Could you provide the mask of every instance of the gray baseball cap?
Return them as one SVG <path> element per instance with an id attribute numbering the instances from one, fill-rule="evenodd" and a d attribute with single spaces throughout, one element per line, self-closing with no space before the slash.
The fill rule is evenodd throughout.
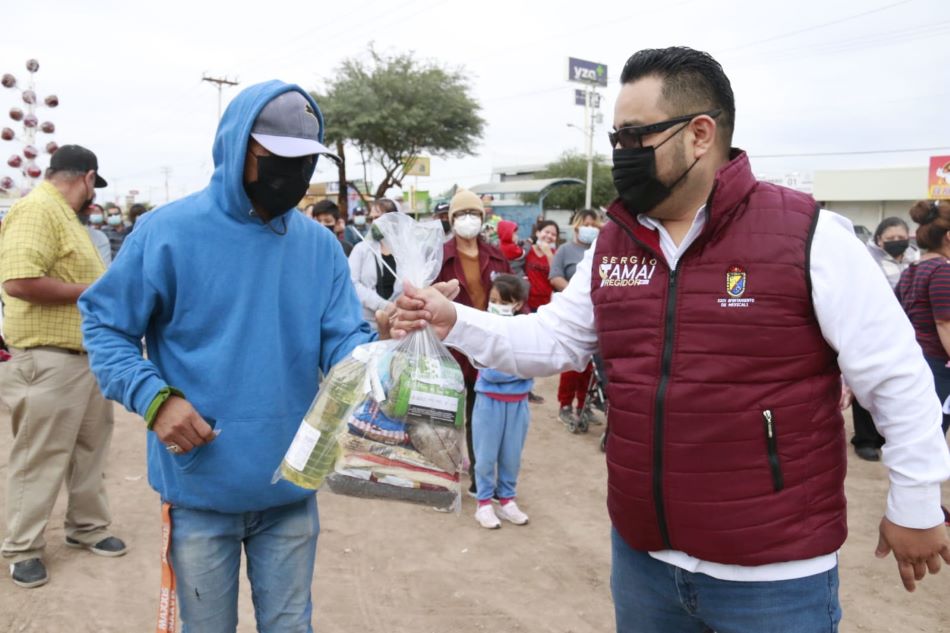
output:
<path id="1" fill-rule="evenodd" d="M 251 131 L 251 137 L 273 154 L 284 157 L 297 157 L 316 154 L 325 155 L 339 162 L 339 158 L 320 142 L 321 123 L 309 101 L 299 92 L 292 90 L 281 94 L 270 101 L 260 112 Z"/>

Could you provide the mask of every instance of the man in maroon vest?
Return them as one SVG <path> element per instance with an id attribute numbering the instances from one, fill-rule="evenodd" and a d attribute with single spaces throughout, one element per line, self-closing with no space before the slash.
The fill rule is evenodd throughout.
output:
<path id="1" fill-rule="evenodd" d="M 407 291 L 394 325 L 401 332 L 429 320 L 448 344 L 468 353 L 475 362 L 528 378 L 584 366 L 597 347 L 602 351 L 609 379 L 608 508 L 613 526 L 612 584 L 618 632 L 836 632 L 840 614 L 836 553 L 847 535 L 844 484 L 847 453 L 839 404 L 841 374 L 873 415 L 886 441 L 883 460 L 890 472 L 890 490 L 876 554 L 881 558 L 893 550 L 906 589 L 950 560 L 950 547 L 940 506 L 940 483 L 950 477 L 950 454 L 941 430 L 941 407 L 912 329 L 887 284 L 844 218 L 818 208 L 811 196 L 755 180 L 745 153 L 731 147 L 735 110 L 732 88 L 720 65 L 708 55 L 685 47 L 639 51 L 625 63 L 610 136 L 618 198 L 608 209 L 610 219 L 567 288 L 534 315 L 504 319 L 452 304 L 437 290 Z"/>

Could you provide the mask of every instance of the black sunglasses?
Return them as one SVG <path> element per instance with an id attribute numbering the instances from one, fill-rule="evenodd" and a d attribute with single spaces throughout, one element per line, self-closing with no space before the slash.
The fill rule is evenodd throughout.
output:
<path id="1" fill-rule="evenodd" d="M 698 116 L 706 115 L 715 119 L 721 113 L 721 109 L 713 109 L 713 110 L 686 115 L 660 122 L 641 126 L 625 126 L 607 133 L 612 147 L 617 147 L 618 143 L 623 149 L 642 148 L 643 137 L 661 132 L 681 123 L 687 123 Z"/>

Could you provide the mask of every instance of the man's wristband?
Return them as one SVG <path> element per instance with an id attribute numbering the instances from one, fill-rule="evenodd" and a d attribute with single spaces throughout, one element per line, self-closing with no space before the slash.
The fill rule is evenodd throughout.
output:
<path id="1" fill-rule="evenodd" d="M 146 421 L 148 430 L 152 430 L 155 420 L 159 411 L 162 406 L 170 397 L 175 396 L 185 398 L 184 393 L 174 387 L 166 386 L 161 389 L 152 400 L 144 416 Z"/>

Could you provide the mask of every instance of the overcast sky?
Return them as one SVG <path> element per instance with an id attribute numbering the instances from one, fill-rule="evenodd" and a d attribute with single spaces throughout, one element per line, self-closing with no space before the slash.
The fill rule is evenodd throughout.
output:
<path id="1" fill-rule="evenodd" d="M 493 167 L 550 162 L 567 149 L 583 150 L 583 134 L 566 124 L 582 125 L 583 108 L 574 105 L 574 85 L 566 81 L 568 55 L 603 63 L 608 67 L 609 87 L 604 90 L 604 123 L 595 134 L 595 152 L 610 153 L 606 137 L 623 62 L 637 49 L 682 44 L 709 51 L 722 63 L 734 87 L 737 105 L 736 144 L 751 153 L 756 172 L 773 174 L 799 170 L 925 165 L 929 154 L 950 153 L 950 69 L 946 54 L 950 23 L 945 0 L 788 0 L 544 1 L 352 0 L 333 2 L 231 1 L 223 4 L 173 0 L 146 2 L 50 1 L 5 3 L 0 41 L 0 72 L 10 72 L 26 83 L 25 61 L 32 56 L 41 62 L 36 78 L 39 97 L 55 92 L 60 98 L 59 109 L 41 109 L 40 120 L 55 121 L 57 143 L 80 143 L 94 150 L 110 186 L 99 199 L 106 202 L 135 188 L 155 204 L 165 201 L 163 167 L 168 167 L 172 199 L 205 186 L 211 172 L 211 145 L 217 121 L 217 89 L 201 79 L 203 73 L 236 78 L 242 85 L 224 90 L 224 104 L 244 86 L 275 77 L 313 90 L 332 77 L 343 58 L 365 55 L 369 41 L 383 52 L 414 51 L 417 56 L 465 70 L 488 125 L 476 156 L 432 162 L 432 178 L 419 178 L 419 187 L 438 193 L 457 183 L 466 187 L 489 180 Z M 14 91 L 0 88 L 0 114 L 9 126 L 5 111 L 21 102 Z M 14 144 L 0 141 L 0 175 L 13 174 L 4 162 Z M 314 180 L 331 180 L 335 172 L 322 161 Z M 892 152 L 911 148 L 945 148 L 941 151 Z M 349 159 L 352 176 L 361 174 L 361 165 Z M 876 152 L 855 154 L 798 156 L 834 152 Z"/>

